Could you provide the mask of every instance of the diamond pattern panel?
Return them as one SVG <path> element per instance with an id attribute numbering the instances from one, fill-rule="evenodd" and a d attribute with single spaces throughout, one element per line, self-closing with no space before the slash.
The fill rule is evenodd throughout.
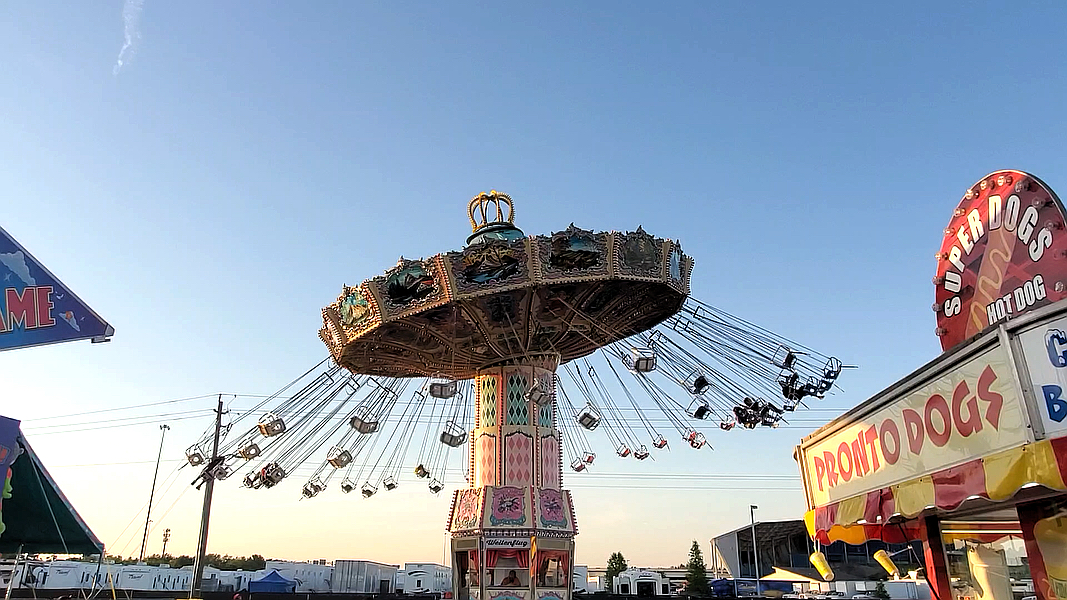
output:
<path id="1" fill-rule="evenodd" d="M 514 433 L 507 436 L 505 440 L 505 481 L 507 486 L 524 487 L 532 485 L 533 477 L 533 438 L 521 433 Z"/>
<path id="2" fill-rule="evenodd" d="M 526 377 L 518 373 L 513 373 L 508 376 L 507 384 L 506 405 L 506 425 L 528 425 L 530 417 L 528 404 L 530 402 L 524 397 L 529 388 L 528 381 Z"/>
<path id="3" fill-rule="evenodd" d="M 542 427 L 553 427 L 553 403 L 549 403 L 541 406 L 539 410 L 538 421 L 538 425 Z"/>
<path id="4" fill-rule="evenodd" d="M 482 376 L 480 380 L 481 427 L 493 427 L 497 426 L 497 408 L 499 395 L 498 380 L 495 376 Z"/>
<path id="5" fill-rule="evenodd" d="M 496 455 L 497 447 L 495 438 L 489 435 L 484 435 L 478 438 L 477 445 L 477 455 L 475 459 L 476 472 L 475 485 L 480 486 L 494 486 L 497 484 L 496 469 Z"/>
<path id="6" fill-rule="evenodd" d="M 561 485 L 561 470 L 560 446 L 557 438 L 550 436 L 542 437 L 541 457 L 542 487 L 555 489 L 559 489 Z"/>

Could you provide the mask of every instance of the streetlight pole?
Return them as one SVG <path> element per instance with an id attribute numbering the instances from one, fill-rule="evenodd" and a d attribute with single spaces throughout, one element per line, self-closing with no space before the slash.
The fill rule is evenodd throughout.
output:
<path id="1" fill-rule="evenodd" d="M 165 561 L 166 557 L 166 545 L 170 538 L 170 528 L 165 528 L 163 535 L 163 540 L 162 557 Z"/>
<path id="2" fill-rule="evenodd" d="M 753 550 L 755 570 L 756 590 L 757 595 L 759 595 L 759 583 L 760 573 L 758 553 L 758 548 L 756 538 L 756 529 L 755 525 L 754 512 L 759 507 L 755 505 L 750 505 L 751 530 Z"/>
<path id="3" fill-rule="evenodd" d="M 170 429 L 168 425 L 162 424 L 160 428 L 162 432 L 160 445 L 150 495 L 146 517 L 146 522 L 139 558 L 139 563 L 144 560 L 149 530 L 150 518 L 155 489 L 157 481 L 162 452 L 166 431 Z"/>

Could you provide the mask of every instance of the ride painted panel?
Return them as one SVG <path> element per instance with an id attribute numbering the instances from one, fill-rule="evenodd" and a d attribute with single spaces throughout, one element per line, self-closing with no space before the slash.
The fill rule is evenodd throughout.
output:
<path id="1" fill-rule="evenodd" d="M 529 433 L 522 431 L 512 431 L 504 434 L 504 482 L 510 486 L 526 487 L 533 484 L 534 450 L 533 438 Z"/>
<path id="2" fill-rule="evenodd" d="M 936 286 L 934 309 L 937 315 L 937 333 L 944 351 L 952 348 L 991 326 L 1067 297 L 1067 235 L 1063 205 L 1053 191 L 1037 177 L 1021 171 L 1003 170 L 989 174 L 967 190 L 944 231 L 944 239 L 937 257 L 937 270 L 933 281 Z"/>

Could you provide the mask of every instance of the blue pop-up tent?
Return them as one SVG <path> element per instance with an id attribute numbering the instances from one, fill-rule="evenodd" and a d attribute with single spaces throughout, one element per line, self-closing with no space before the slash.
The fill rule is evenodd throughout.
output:
<path id="1" fill-rule="evenodd" d="M 263 577 L 257 580 L 253 580 L 249 582 L 249 593 L 255 593 L 259 592 L 268 593 L 291 593 L 295 592 L 296 582 L 285 578 L 278 573 L 277 570 L 273 570 Z"/>

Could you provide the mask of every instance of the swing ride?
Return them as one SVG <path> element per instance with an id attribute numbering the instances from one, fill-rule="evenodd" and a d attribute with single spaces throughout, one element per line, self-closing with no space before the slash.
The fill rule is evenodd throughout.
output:
<path id="1" fill-rule="evenodd" d="M 343 289 L 337 301 L 324 308 L 320 336 L 332 356 L 233 421 L 231 428 L 260 414 L 259 419 L 221 446 L 217 460 L 210 462 L 205 439 L 187 449 L 187 461 L 219 480 L 245 468 L 244 487 L 273 488 L 306 464 L 318 464 L 301 489 L 304 498 L 315 498 L 335 480 L 344 494 L 358 491 L 364 498 L 395 489 L 409 473 L 436 494 L 443 490 L 450 449 L 465 447 L 467 488 L 455 490 L 448 527 L 452 535 L 457 598 L 487 598 L 502 574 L 517 567 L 524 591 L 510 590 L 517 598 L 569 598 L 573 543 L 577 530 L 570 493 L 562 487 L 563 469 L 587 473 L 599 461 L 589 442 L 589 432 L 604 431 L 618 458 L 644 461 L 676 439 L 696 450 L 709 449 L 705 423 L 724 431 L 779 426 L 790 413 L 831 391 L 844 366 L 838 359 L 823 355 L 688 296 L 694 262 L 675 241 L 656 238 L 639 227 L 634 232 L 593 232 L 573 226 L 547 236 L 527 236 L 514 225 L 514 207 L 510 196 L 494 191 L 475 196 L 467 206 L 473 232 L 464 249 L 421 260 L 403 259 L 383 275 Z"/>

